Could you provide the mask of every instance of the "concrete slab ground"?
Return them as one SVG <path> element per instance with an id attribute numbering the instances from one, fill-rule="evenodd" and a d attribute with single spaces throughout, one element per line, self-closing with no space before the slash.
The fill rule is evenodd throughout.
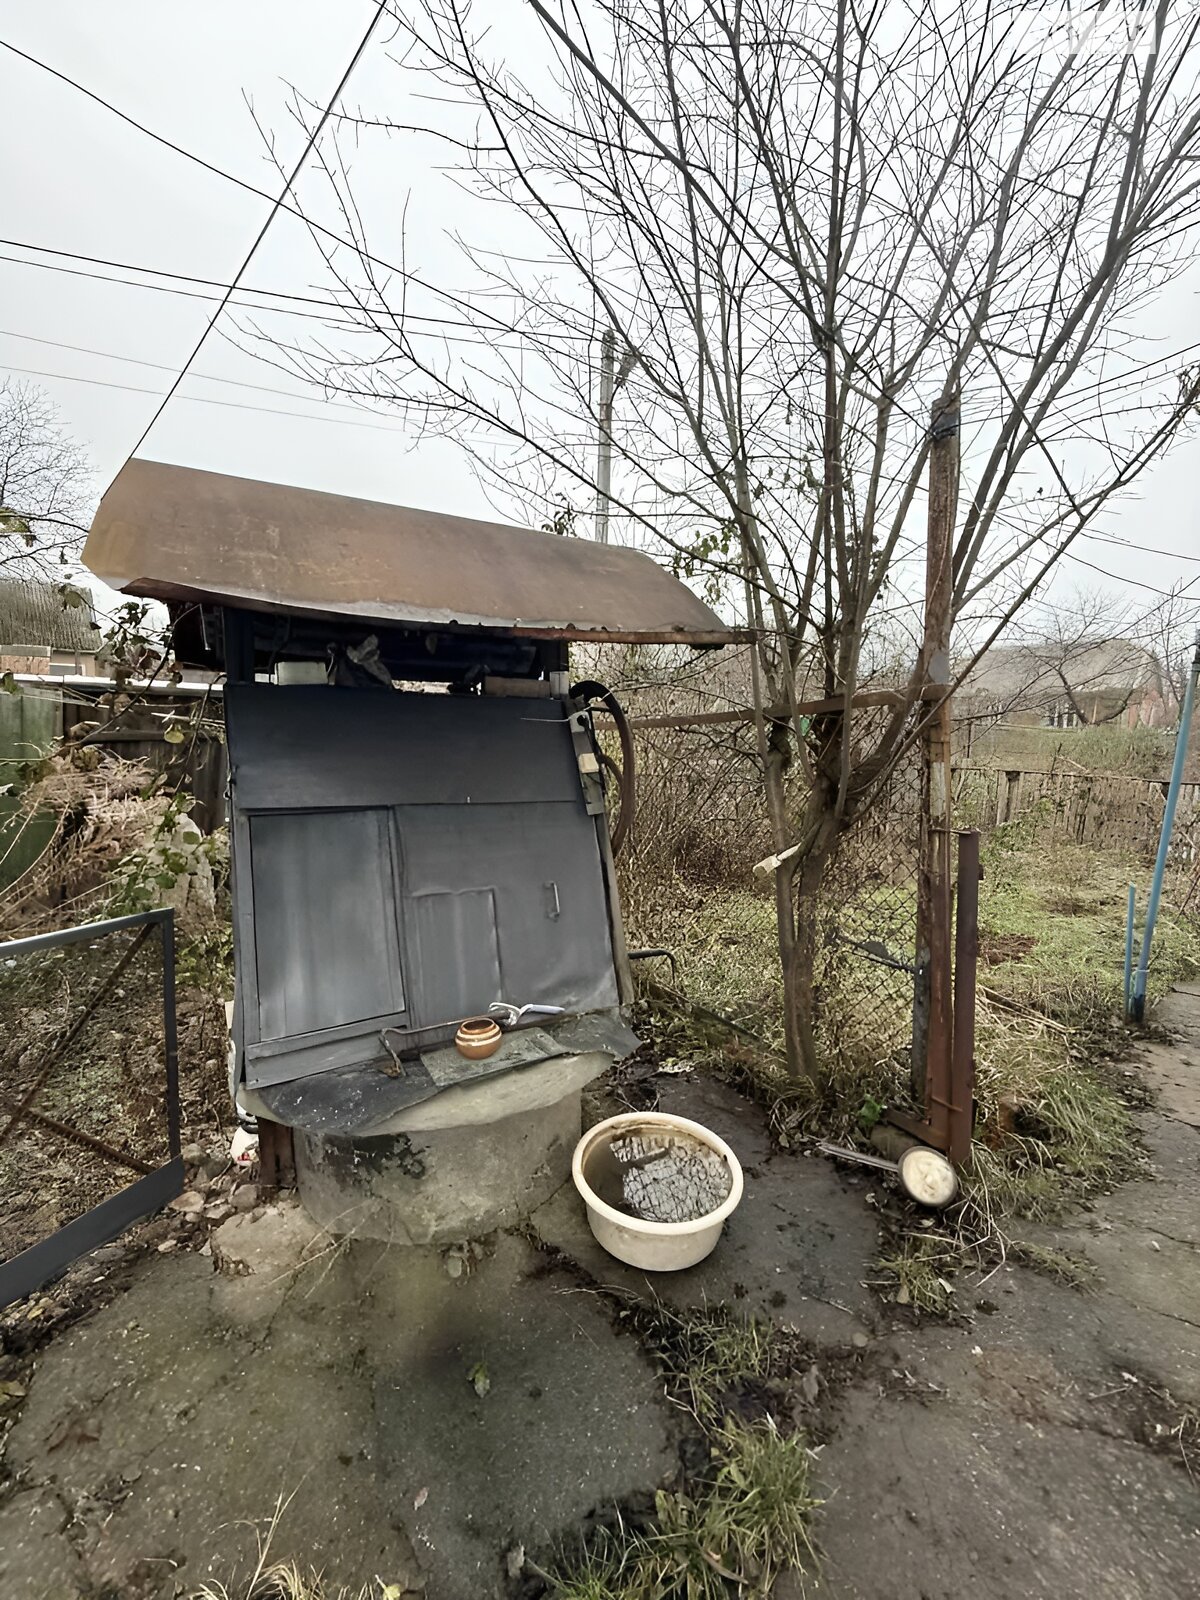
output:
<path id="1" fill-rule="evenodd" d="M 871 1187 L 815 1157 L 772 1152 L 759 1110 L 720 1084 L 659 1079 L 662 1104 L 714 1126 L 741 1154 L 747 1195 L 713 1258 L 689 1272 L 662 1279 L 628 1271 L 599 1252 L 569 1188 L 538 1209 L 527 1228 L 449 1251 L 406 1250 L 321 1235 L 296 1207 L 267 1208 L 223 1223 L 202 1254 L 185 1218 L 163 1219 L 125 1288 L 45 1344 L 12 1393 L 0 1386 L 6 1484 L 0 1491 L 0 1600 L 173 1600 L 216 1578 L 232 1584 L 254 1549 L 254 1530 L 281 1505 L 272 1551 L 355 1588 L 378 1578 L 412 1600 L 503 1600 L 508 1558 L 543 1560 L 593 1512 L 675 1480 L 688 1418 L 665 1399 L 662 1380 L 600 1286 L 678 1306 L 727 1305 L 799 1329 L 829 1382 L 817 1472 L 827 1502 L 816 1527 L 824 1555 L 820 1576 L 780 1580 L 777 1595 L 854 1600 L 1191 1600 L 1200 1568 L 1200 1496 L 1183 1463 L 1190 1403 L 1200 1417 L 1200 1208 L 1195 1201 L 1200 1134 L 1187 1118 L 1191 1038 L 1182 1039 L 1171 1066 L 1147 1065 L 1178 1092 L 1141 1120 L 1154 1171 L 1051 1231 L 1048 1240 L 1094 1261 L 1098 1284 L 1086 1294 L 1012 1265 L 958 1288 L 966 1325 L 911 1326 L 867 1288 L 878 1246 Z M 1200 1038 L 1200 994 L 1174 1001 L 1176 1016 Z M 114 1246 L 80 1270 L 108 1272 Z M 0 1376 L 11 1384 L 12 1346 Z"/>
<path id="2" fill-rule="evenodd" d="M 648 1274 L 615 1261 L 595 1242 L 573 1186 L 565 1188 L 532 1215 L 532 1230 L 543 1243 L 563 1252 L 597 1280 L 643 1299 L 657 1298 L 676 1308 L 727 1303 L 750 1315 L 764 1315 L 794 1327 L 806 1337 L 831 1344 L 846 1343 L 874 1326 L 878 1306 L 867 1284 L 867 1264 L 876 1252 L 878 1232 L 874 1218 L 863 1202 L 863 1188 L 847 1181 L 822 1157 L 773 1151 L 761 1110 L 722 1082 L 666 1078 L 659 1093 L 659 1108 L 710 1126 L 735 1149 L 746 1175 L 745 1199 L 727 1223 L 716 1253 L 695 1267 L 678 1273 Z"/>
<path id="3" fill-rule="evenodd" d="M 1137 1600 L 1188 1600 L 1200 1591 L 1200 1493 L 1193 1478 L 1200 1434 L 1200 1141 L 1181 1091 L 1137 1119 L 1152 1165 L 1146 1180 L 1127 1184 L 1038 1238 L 1094 1263 L 1097 1283 L 1086 1293 L 1017 1267 L 1004 1268 L 976 1284 L 972 1326 L 896 1329 L 877 1346 L 881 1383 L 854 1391 L 820 1466 L 830 1497 L 820 1525 L 825 1567 L 817 1592 L 840 1600 Z M 1186 1062 L 1200 1033 L 1200 994 L 1174 994 L 1155 1019 L 1182 1031 L 1178 1044 L 1160 1046 L 1147 1077 L 1191 1088 Z M 798 1600 L 800 1587 L 782 1582 L 780 1600 Z M 1174 1066 L 1163 1072 L 1163 1052 L 1174 1052 Z"/>

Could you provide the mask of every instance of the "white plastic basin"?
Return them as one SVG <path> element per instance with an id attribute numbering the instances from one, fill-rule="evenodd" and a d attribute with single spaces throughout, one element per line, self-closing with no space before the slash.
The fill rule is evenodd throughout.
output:
<path id="1" fill-rule="evenodd" d="M 605 1250 L 625 1263 L 649 1271 L 674 1271 L 692 1266 L 709 1255 L 719 1240 L 726 1218 L 733 1213 L 742 1198 L 744 1182 L 741 1166 L 733 1150 L 715 1133 L 694 1121 L 662 1112 L 636 1112 L 607 1119 L 587 1131 L 576 1146 L 572 1162 L 572 1178 L 584 1202 L 593 1235 Z M 674 1222 L 655 1222 L 632 1216 L 613 1207 L 592 1190 L 583 1173 L 588 1159 L 601 1141 L 610 1140 L 617 1134 L 642 1128 L 659 1128 L 690 1136 L 716 1152 L 726 1164 L 732 1181 L 730 1191 L 718 1207 L 696 1218 Z"/>

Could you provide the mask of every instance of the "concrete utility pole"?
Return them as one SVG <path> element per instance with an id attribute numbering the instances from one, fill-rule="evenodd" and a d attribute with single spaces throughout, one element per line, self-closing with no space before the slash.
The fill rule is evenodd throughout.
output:
<path id="1" fill-rule="evenodd" d="M 639 358 L 634 350 L 627 348 L 618 370 L 616 366 L 616 331 L 610 327 L 602 335 L 598 422 L 597 468 L 596 472 L 597 498 L 595 520 L 595 540 L 600 543 L 608 543 L 609 514 L 611 501 L 612 437 L 613 410 L 615 397 Z"/>
<path id="2" fill-rule="evenodd" d="M 921 704 L 925 723 L 921 743 L 921 805 L 912 1071 L 914 1094 L 924 1102 L 927 1082 L 935 1094 L 948 1092 L 951 1042 L 952 830 L 952 747 L 950 638 L 953 583 L 952 563 L 960 468 L 960 400 L 957 389 L 946 391 L 931 409 L 925 618 L 922 651 L 923 681 L 931 698 Z"/>
<path id="3" fill-rule="evenodd" d="M 598 422 L 599 426 L 596 481 L 597 485 L 597 498 L 595 518 L 595 540 L 603 544 L 608 542 L 612 454 L 612 423 L 615 388 L 615 359 L 616 339 L 614 330 L 609 326 L 602 335 Z"/>

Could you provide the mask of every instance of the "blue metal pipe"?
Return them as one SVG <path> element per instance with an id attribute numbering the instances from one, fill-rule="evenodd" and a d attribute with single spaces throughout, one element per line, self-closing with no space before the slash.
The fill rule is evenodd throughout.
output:
<path id="1" fill-rule="evenodd" d="M 1127 918 L 1125 942 L 1123 994 L 1123 1007 L 1126 1018 L 1130 1017 L 1132 969 L 1136 899 L 1136 889 L 1134 884 L 1130 884 L 1128 891 Z"/>
<path id="2" fill-rule="evenodd" d="M 1200 633 L 1198 631 L 1194 655 L 1185 691 L 1159 843 L 1130 1007 L 1130 1017 L 1140 1023 L 1144 1018 L 1148 965 L 1154 929 L 1157 917 L 1178 797 L 1185 765 L 1200 669 Z"/>

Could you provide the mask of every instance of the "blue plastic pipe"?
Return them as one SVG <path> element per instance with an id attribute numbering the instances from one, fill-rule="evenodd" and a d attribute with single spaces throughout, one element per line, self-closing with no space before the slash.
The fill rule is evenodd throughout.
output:
<path id="1" fill-rule="evenodd" d="M 1152 940 L 1160 901 L 1178 796 L 1186 760 L 1200 668 L 1200 634 L 1198 632 L 1193 660 L 1185 691 L 1164 815 L 1130 1006 L 1130 1017 L 1140 1023 L 1144 1018 L 1148 966 Z"/>
<path id="2" fill-rule="evenodd" d="M 1133 949 L 1136 902 L 1136 889 L 1134 884 L 1130 884 L 1128 891 L 1127 918 L 1125 941 L 1123 998 L 1124 1012 L 1126 1018 L 1130 1017 Z"/>

